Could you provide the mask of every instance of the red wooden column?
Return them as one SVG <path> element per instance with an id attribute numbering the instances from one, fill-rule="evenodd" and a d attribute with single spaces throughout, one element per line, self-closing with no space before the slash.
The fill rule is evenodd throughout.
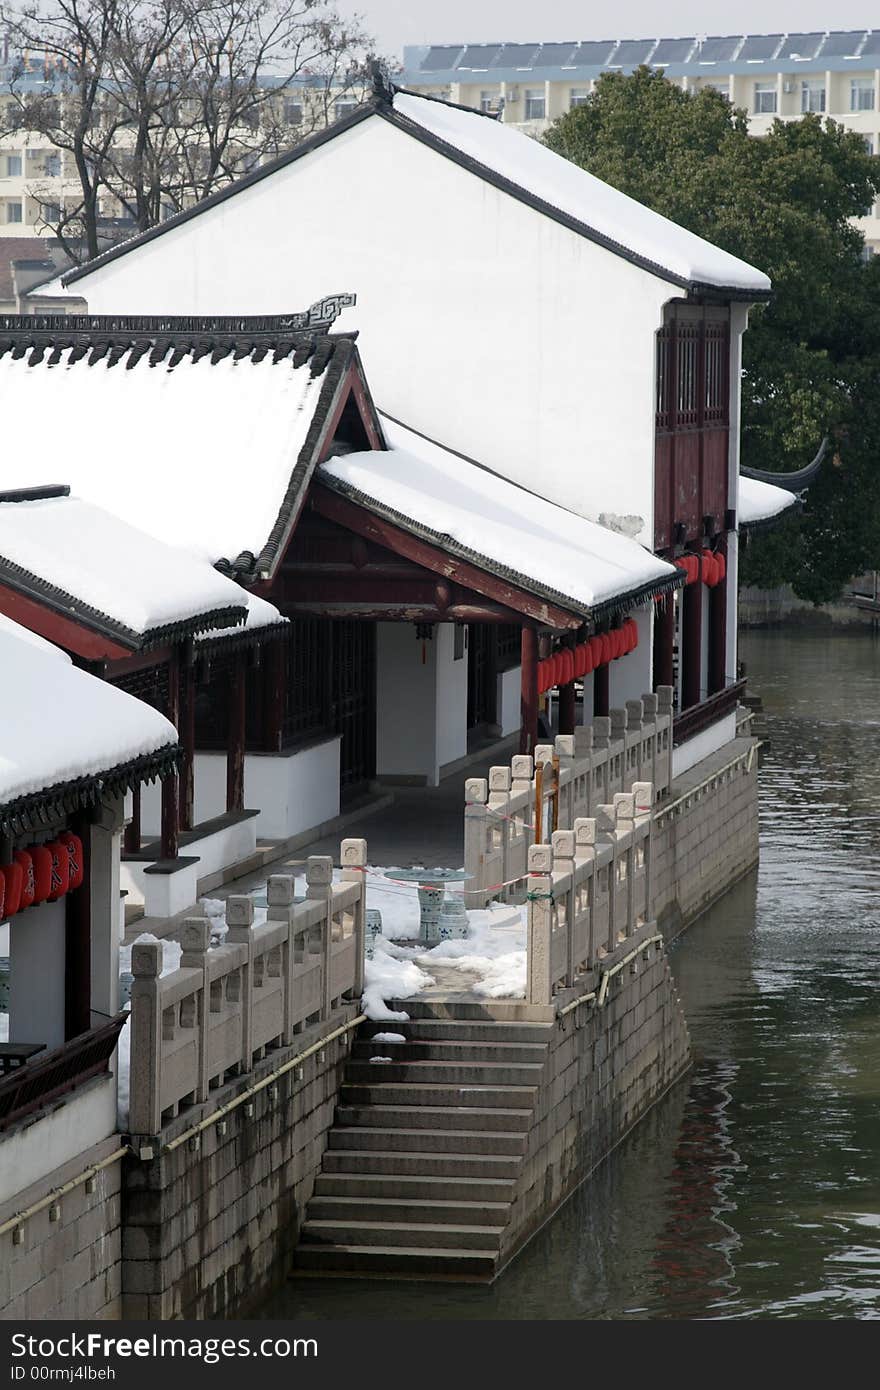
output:
<path id="1" fill-rule="evenodd" d="M 179 823 L 181 830 L 191 830 L 194 826 L 194 768 L 195 746 L 195 663 L 192 643 L 188 642 L 181 655 L 179 687 L 179 718 L 178 729 L 183 751 L 180 792 Z"/>
<path id="2" fill-rule="evenodd" d="M 608 716 L 610 709 L 610 662 L 597 667 L 594 673 L 594 716 Z"/>
<path id="3" fill-rule="evenodd" d="M 574 681 L 562 685 L 559 689 L 559 699 L 558 730 L 560 734 L 574 734 L 576 719 L 576 690 Z M 565 642 L 565 646 L 573 650 L 576 644 L 575 637 L 568 637 Z"/>
<path id="4" fill-rule="evenodd" d="M 661 685 L 674 686 L 674 658 L 675 601 L 673 592 L 669 592 L 655 605 L 654 612 L 653 649 L 653 683 L 655 689 Z"/>
<path id="5" fill-rule="evenodd" d="M 723 690 L 726 684 L 727 612 L 727 578 L 725 569 L 725 578 L 714 588 L 709 591 L 709 630 L 708 693 L 712 695 Z M 717 552 L 723 555 L 726 563 L 727 553 L 726 537 L 721 540 Z"/>
<path id="6" fill-rule="evenodd" d="M 520 749 L 521 753 L 532 754 L 537 743 L 538 719 L 538 643 L 537 634 L 534 628 L 523 626 L 521 630 L 521 720 Z"/>
<path id="7" fill-rule="evenodd" d="M 699 580 L 686 586 L 683 593 L 682 642 L 682 711 L 700 703 L 700 687 L 702 648 L 702 607 L 703 583 Z"/>
<path id="8" fill-rule="evenodd" d="M 227 812 L 240 811 L 244 809 L 244 777 L 246 714 L 246 685 L 245 652 L 241 650 L 235 653 L 233 674 L 230 686 L 227 743 L 227 789 L 226 806 Z"/>
<path id="9" fill-rule="evenodd" d="M 132 810 L 131 819 L 125 827 L 123 839 L 123 849 L 126 854 L 135 854 L 139 852 L 141 847 L 141 785 L 137 784 L 132 790 Z"/>
<path id="10" fill-rule="evenodd" d="M 283 739 L 284 713 L 286 701 L 287 647 L 287 632 L 267 644 L 263 651 L 264 731 L 264 746 L 266 752 L 280 752 Z"/>
<path id="11" fill-rule="evenodd" d="M 162 779 L 161 788 L 161 816 L 160 853 L 163 860 L 177 859 L 179 843 L 179 776 L 176 770 Z M 177 729 L 179 725 L 180 712 L 179 693 L 179 674 L 180 666 L 178 654 L 176 650 L 169 663 L 168 678 L 168 697 L 167 716 Z"/>

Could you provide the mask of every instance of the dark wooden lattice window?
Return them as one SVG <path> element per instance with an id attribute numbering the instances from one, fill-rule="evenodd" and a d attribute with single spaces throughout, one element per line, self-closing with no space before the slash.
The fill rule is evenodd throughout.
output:
<path id="1" fill-rule="evenodd" d="M 160 664 L 122 675 L 112 680 L 113 685 L 167 715 L 169 708 L 169 669 L 167 664 Z"/>

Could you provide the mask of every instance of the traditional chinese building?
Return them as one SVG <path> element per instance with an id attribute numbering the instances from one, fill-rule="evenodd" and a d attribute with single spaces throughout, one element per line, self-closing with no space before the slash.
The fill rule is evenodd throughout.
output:
<path id="1" fill-rule="evenodd" d="M 345 324 L 360 331 L 359 345 L 382 423 L 400 426 L 424 446 L 479 467 L 575 515 L 585 517 L 683 569 L 687 581 L 679 597 L 659 605 L 650 638 L 653 683 L 674 686 L 679 770 L 733 738 L 737 694 L 736 623 L 741 339 L 750 306 L 768 298 L 768 277 L 617 191 L 491 117 L 443 101 L 380 86 L 371 100 L 338 124 L 196 207 L 107 253 L 66 278 L 72 292 L 85 295 L 92 310 L 111 312 L 270 313 L 282 302 L 306 302 L 317 283 L 344 283 L 358 290 Z M 471 635 L 471 713 L 505 728 L 494 687 L 485 701 L 477 671 L 518 664 L 515 643 Z M 327 181 L 345 189 L 350 216 L 325 218 Z"/>

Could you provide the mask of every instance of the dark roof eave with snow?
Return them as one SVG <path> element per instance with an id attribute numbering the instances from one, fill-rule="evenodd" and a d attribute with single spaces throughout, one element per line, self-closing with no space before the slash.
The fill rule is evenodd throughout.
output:
<path id="1" fill-rule="evenodd" d="M 570 215 L 457 148 L 395 110 L 392 99 L 396 93 L 460 110 L 478 118 L 495 121 L 494 116 L 419 93 L 411 93 L 401 88 L 393 88 L 389 92 L 378 94 L 330 127 L 317 132 L 291 150 L 166 221 L 112 248 L 62 277 L 62 284 L 67 287 L 136 249 L 165 234 L 299 160 L 373 116 L 377 116 L 504 192 L 563 226 L 644 270 L 694 296 L 715 296 L 752 303 L 767 299 L 772 291 L 755 286 L 747 288 L 687 278 L 642 255 L 577 218 Z"/>

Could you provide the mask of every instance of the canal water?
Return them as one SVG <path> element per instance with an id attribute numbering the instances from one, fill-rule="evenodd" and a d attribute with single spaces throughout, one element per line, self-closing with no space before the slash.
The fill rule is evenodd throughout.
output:
<path id="1" fill-rule="evenodd" d="M 761 777 L 761 866 L 683 936 L 671 953 L 696 1055 L 693 1071 L 537 1236 L 492 1288 L 391 1282 L 292 1281 L 258 1314 L 263 1317 L 412 1319 L 779 1318 L 880 1317 L 880 652 L 880 642 L 866 634 L 828 636 L 764 631 L 746 634 L 741 645 L 751 692 L 764 700 L 758 731 L 769 741 Z"/>

